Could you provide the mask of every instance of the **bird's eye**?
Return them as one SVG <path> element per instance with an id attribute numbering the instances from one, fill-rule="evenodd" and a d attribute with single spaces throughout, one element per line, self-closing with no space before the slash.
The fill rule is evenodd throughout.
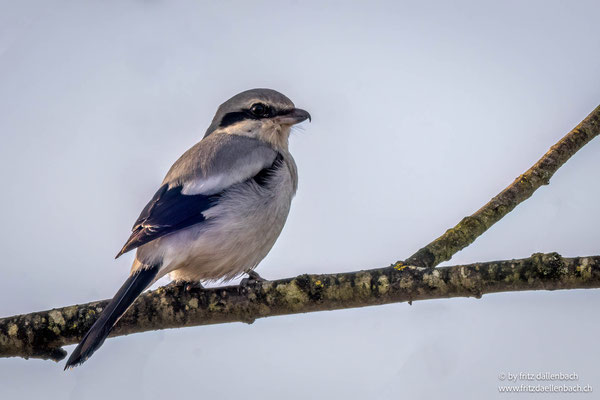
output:
<path id="1" fill-rule="evenodd" d="M 270 108 L 266 105 L 261 103 L 256 103 L 251 106 L 250 111 L 254 116 L 259 117 L 265 117 L 269 116 L 270 112 Z"/>

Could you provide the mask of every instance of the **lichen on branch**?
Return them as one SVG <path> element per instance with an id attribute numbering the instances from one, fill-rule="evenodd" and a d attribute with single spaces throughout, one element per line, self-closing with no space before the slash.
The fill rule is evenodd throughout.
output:
<path id="1" fill-rule="evenodd" d="M 141 295 L 114 328 L 111 337 L 154 330 L 233 322 L 252 323 L 255 319 L 281 315 L 360 307 L 420 300 L 459 297 L 480 297 L 485 294 L 510 291 L 600 288 L 600 256 L 568 258 L 552 253 L 535 255 L 524 259 L 481 263 L 431 269 L 398 263 L 385 268 L 327 275 L 302 275 L 292 278 L 257 283 L 246 286 L 232 286 L 208 289 L 187 290 L 182 286 L 166 286 Z M 61 346 L 77 343 L 94 322 L 109 300 L 105 300 L 0 319 L 0 357 L 30 357 L 59 360 L 67 354 Z"/>
<path id="2" fill-rule="evenodd" d="M 472 215 L 464 218 L 455 226 L 405 260 L 406 264 L 432 268 L 444 261 L 450 260 L 453 255 L 472 243 L 493 225 L 514 209 L 519 204 L 531 197 L 535 191 L 543 185 L 549 184 L 550 179 L 559 168 L 578 151 L 593 139 L 600 134 L 600 106 L 598 106 L 579 124 L 546 152 L 531 168 L 517 178 L 511 184 Z"/>

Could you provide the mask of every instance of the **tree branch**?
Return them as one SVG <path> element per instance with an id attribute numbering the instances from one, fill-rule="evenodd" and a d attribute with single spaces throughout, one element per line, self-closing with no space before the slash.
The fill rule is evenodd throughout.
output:
<path id="1" fill-rule="evenodd" d="M 232 322 L 252 323 L 255 319 L 271 316 L 367 306 L 417 300 L 456 297 L 479 297 L 483 294 L 510 291 L 600 288 L 600 256 L 564 258 L 557 254 L 535 254 L 526 259 L 483 263 L 431 269 L 468 245 L 518 205 L 529 197 L 543 184 L 548 184 L 550 178 L 571 156 L 600 133 L 600 107 L 597 107 L 589 116 L 555 145 L 532 167 L 483 207 L 403 262 L 398 262 L 390 267 L 365 271 L 325 275 L 306 275 L 248 286 L 233 286 L 211 289 L 186 291 L 182 287 L 168 286 L 141 295 L 117 324 L 110 336 L 117 336 L 152 330 Z M 91 326 L 108 301 L 106 300 L 0 319 L 0 357 L 31 357 L 60 361 L 67 353 L 60 347 L 76 343 Z"/>
<path id="2" fill-rule="evenodd" d="M 578 125 L 557 143 L 539 160 L 534 165 L 500 193 L 472 215 L 464 218 L 455 226 L 405 260 L 405 264 L 432 268 L 444 261 L 450 260 L 453 255 L 472 243 L 493 225 L 514 209 L 517 205 L 531 197 L 536 190 L 543 185 L 549 184 L 550 179 L 561 166 L 579 150 L 594 138 L 600 134 L 600 106 L 598 106 Z"/>
<path id="3" fill-rule="evenodd" d="M 178 286 L 166 286 L 142 295 L 119 321 L 110 336 L 118 336 L 154 330 L 232 322 L 252 323 L 255 319 L 273 316 L 360 307 L 419 300 L 458 297 L 480 297 L 484 294 L 511 291 L 600 288 L 600 256 L 563 258 L 556 253 L 544 254 L 537 253 L 526 259 L 490 262 L 433 269 L 397 264 L 389 267 L 364 271 L 323 275 L 302 275 L 292 278 L 256 283 L 255 285 L 186 290 Z M 67 354 L 61 346 L 77 343 L 93 323 L 109 300 L 78 305 L 0 319 L 0 357 L 18 356 L 60 360 Z"/>

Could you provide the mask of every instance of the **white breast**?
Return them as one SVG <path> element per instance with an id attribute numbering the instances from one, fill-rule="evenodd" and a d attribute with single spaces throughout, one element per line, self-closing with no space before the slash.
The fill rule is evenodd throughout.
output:
<path id="1" fill-rule="evenodd" d="M 263 187 L 252 180 L 234 185 L 224 193 L 218 204 L 204 213 L 206 221 L 163 237 L 151 242 L 139 249 L 138 256 L 140 260 L 150 258 L 162 261 L 161 276 L 169 272 L 171 279 L 188 281 L 230 279 L 256 266 L 269 252 L 281 232 L 289 213 L 291 202 L 296 190 L 297 180 L 294 160 L 289 153 L 284 156 L 284 162 L 273 174 Z"/>

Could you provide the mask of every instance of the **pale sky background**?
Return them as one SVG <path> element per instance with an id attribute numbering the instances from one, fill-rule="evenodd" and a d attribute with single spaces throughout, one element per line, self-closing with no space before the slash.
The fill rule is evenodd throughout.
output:
<path id="1" fill-rule="evenodd" d="M 137 216 L 177 157 L 201 138 L 219 104 L 242 90 L 264 86 L 283 92 L 314 117 L 291 137 L 291 149 L 299 165 L 300 185 L 288 222 L 273 250 L 257 270 L 270 280 L 305 273 L 326 273 L 381 267 L 406 257 L 481 206 L 537 160 L 551 146 L 600 103 L 600 4 L 596 1 L 325 2 L 75 1 L 0 1 L 0 218 L 3 228 L 0 233 L 0 316 L 6 316 L 112 297 L 127 276 L 133 253 L 113 261 Z M 599 290 L 582 291 L 507 293 L 475 299 L 453 299 L 270 318 L 247 325 L 239 323 L 146 333 L 111 339 L 82 367 L 63 373 L 64 362 L 0 358 L 0 398 L 9 399 L 219 398 L 468 399 L 542 398 L 533 394 L 498 394 L 500 372 L 576 372 L 581 385 L 592 384 L 596 395 L 547 395 L 551 399 L 594 398 L 600 390 Z M 534 252 L 556 251 L 566 256 L 599 254 L 600 139 L 594 140 L 562 168 L 550 183 L 447 264 L 527 257 Z"/>

